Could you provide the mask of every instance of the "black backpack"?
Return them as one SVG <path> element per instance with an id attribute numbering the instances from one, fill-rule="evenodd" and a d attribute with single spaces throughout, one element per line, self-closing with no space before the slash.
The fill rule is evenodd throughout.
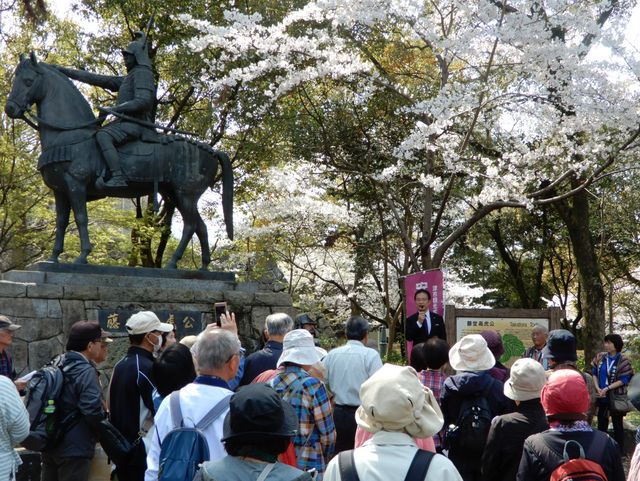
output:
<path id="1" fill-rule="evenodd" d="M 69 371 L 76 363 L 72 363 L 62 367 L 64 356 L 58 356 L 36 372 L 27 384 L 28 393 L 25 399 L 25 404 L 29 415 L 30 427 L 29 436 L 20 444 L 24 447 L 33 451 L 42 451 L 58 444 L 75 420 L 79 417 L 77 409 L 67 410 L 60 405 L 59 399 Z"/>
<path id="2" fill-rule="evenodd" d="M 473 396 L 464 399 L 461 404 L 459 414 L 456 425 L 450 425 L 447 429 L 445 436 L 445 447 L 449 449 L 454 448 L 461 452 L 479 454 L 483 452 L 491 425 L 493 416 L 488 399 L 488 394 L 494 382 L 492 377 L 491 381 L 483 391 Z"/>

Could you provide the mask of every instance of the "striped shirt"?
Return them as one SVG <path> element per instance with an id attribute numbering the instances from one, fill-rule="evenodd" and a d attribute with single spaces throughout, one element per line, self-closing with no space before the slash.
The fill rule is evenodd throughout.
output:
<path id="1" fill-rule="evenodd" d="M 311 376 L 303 369 L 297 365 L 286 363 L 284 369 L 279 370 L 271 382 L 275 390 L 281 395 L 284 400 L 289 402 L 296 412 L 299 422 L 299 431 L 293 439 L 296 455 L 298 468 L 304 470 L 315 468 L 318 472 L 317 481 L 322 481 L 328 458 L 332 453 L 335 445 L 336 435 L 331 406 L 326 388 L 322 382 Z"/>
<path id="2" fill-rule="evenodd" d="M 441 405 L 441 395 L 444 383 L 448 376 L 439 370 L 424 370 L 419 373 L 419 378 L 421 383 L 432 391 L 434 396 L 437 400 L 439 405 Z M 442 430 L 433 436 L 434 443 L 436 448 L 442 447 L 442 441 L 444 440 L 445 428 L 444 425 Z"/>
<path id="3" fill-rule="evenodd" d="M 20 458 L 15 452 L 13 448 L 25 438 L 29 432 L 29 418 L 26 409 L 19 396 L 15 386 L 9 378 L 0 375 L 0 480 L 4 481 L 6 480 L 15 479 L 15 471 L 20 462 Z"/>

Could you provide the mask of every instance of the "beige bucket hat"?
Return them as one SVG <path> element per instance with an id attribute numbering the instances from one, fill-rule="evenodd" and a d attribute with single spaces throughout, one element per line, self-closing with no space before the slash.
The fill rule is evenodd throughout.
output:
<path id="1" fill-rule="evenodd" d="M 416 371 L 412 367 L 386 364 L 362 384 L 360 391 L 361 406 L 356 410 L 356 418 L 357 424 L 367 431 L 373 433 L 380 431 L 404 432 L 415 438 L 427 438 L 440 431 L 443 425 L 443 416 L 440 408 L 431 390 L 421 384 Z"/>
<path id="2" fill-rule="evenodd" d="M 540 398 L 542 389 L 546 382 L 546 375 L 543 366 L 537 361 L 531 358 L 523 358 L 515 361 L 510 370 L 510 377 L 504 384 L 504 392 L 505 396 L 513 400 L 520 401 L 525 401 L 537 398 Z"/>

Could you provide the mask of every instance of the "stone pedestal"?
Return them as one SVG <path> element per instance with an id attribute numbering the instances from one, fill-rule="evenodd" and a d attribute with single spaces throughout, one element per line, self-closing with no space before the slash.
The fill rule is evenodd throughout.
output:
<path id="1" fill-rule="evenodd" d="M 172 312 L 177 311 L 196 313 L 195 321 L 199 330 L 214 320 L 214 302 L 226 301 L 230 311 L 235 313 L 243 346 L 250 352 L 258 348 L 266 316 L 273 312 L 285 312 L 296 317 L 289 294 L 270 291 L 266 285 L 255 283 L 236 283 L 233 273 L 225 273 L 98 266 L 83 266 L 64 264 L 39 263 L 24 271 L 10 271 L 3 274 L 0 283 L 0 312 L 22 326 L 15 334 L 12 351 L 17 372 L 22 375 L 42 366 L 55 355 L 63 352 L 67 333 L 72 324 L 81 320 L 96 320 L 106 311 L 121 312 L 144 310 Z M 116 338 L 104 367 L 108 369 L 122 356 L 128 345 L 125 332 L 113 332 Z"/>

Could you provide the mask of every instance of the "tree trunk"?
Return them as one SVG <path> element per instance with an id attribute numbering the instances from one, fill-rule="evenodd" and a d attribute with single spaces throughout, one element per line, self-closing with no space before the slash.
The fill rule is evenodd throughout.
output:
<path id="1" fill-rule="evenodd" d="M 589 194 L 585 188 L 571 198 L 571 202 L 564 200 L 554 204 L 567 227 L 576 261 L 579 279 L 581 287 L 580 298 L 584 320 L 583 334 L 585 357 L 585 363 L 587 367 L 595 355 L 602 349 L 602 341 L 605 331 L 605 294 L 600 275 L 599 263 L 591 236 L 589 210 Z M 574 179 L 574 184 L 579 185 L 579 179 Z"/>

